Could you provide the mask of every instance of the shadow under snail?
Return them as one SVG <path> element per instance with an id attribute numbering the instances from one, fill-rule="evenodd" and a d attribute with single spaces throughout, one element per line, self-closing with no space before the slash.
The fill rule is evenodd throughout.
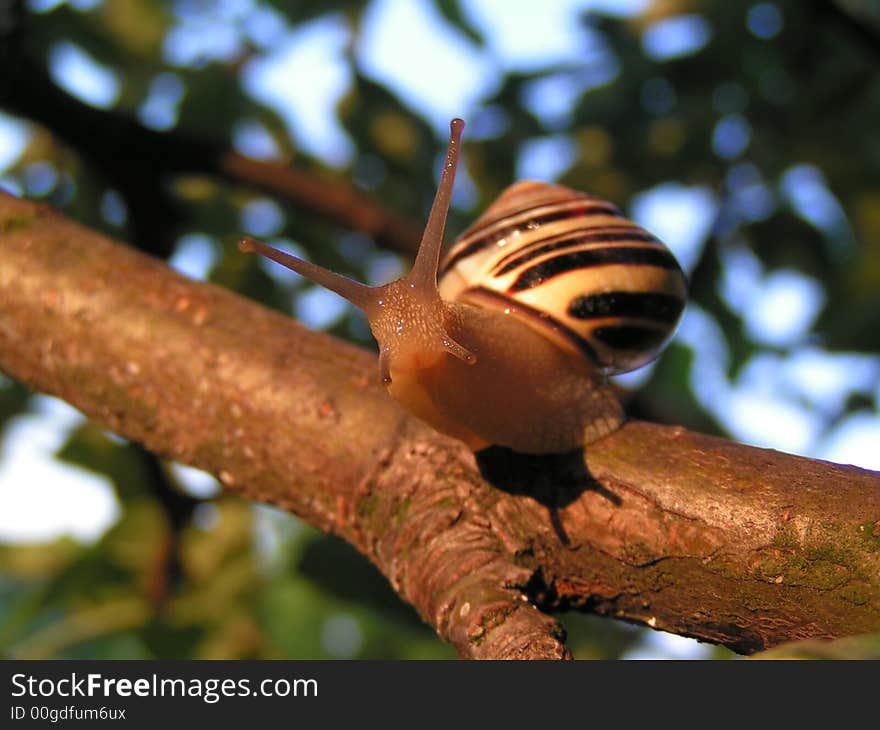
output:
<path id="1" fill-rule="evenodd" d="M 442 432 L 462 440 L 475 452 L 494 444 L 527 454 L 563 453 L 583 447 L 617 429 L 624 419 L 623 410 L 606 377 L 638 368 L 656 357 L 673 334 L 686 300 L 686 278 L 671 252 L 657 238 L 627 219 L 610 203 L 559 185 L 528 181 L 512 184 L 459 238 L 440 262 L 440 256 L 464 123 L 454 118 L 444 168 L 414 265 L 407 276 L 382 286 L 370 287 L 245 237 L 240 249 L 260 253 L 344 297 L 365 312 L 379 347 L 379 372 L 390 394 L 415 415 Z"/>

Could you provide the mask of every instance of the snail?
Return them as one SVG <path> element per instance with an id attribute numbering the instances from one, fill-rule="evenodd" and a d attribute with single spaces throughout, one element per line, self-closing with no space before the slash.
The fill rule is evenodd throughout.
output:
<path id="1" fill-rule="evenodd" d="M 445 164 L 414 265 L 407 277 L 372 288 L 246 237 L 240 243 L 241 250 L 260 253 L 335 292 L 364 311 L 379 347 L 379 373 L 390 394 L 414 414 L 440 431 L 464 441 L 475 452 L 494 444 L 527 454 L 563 453 L 585 446 L 613 432 L 623 421 L 623 410 L 606 376 L 637 368 L 655 358 L 673 334 L 685 302 L 686 280 L 675 258 L 662 242 L 624 217 L 614 205 L 559 185 L 527 181 L 511 185 L 457 240 L 441 262 L 440 256 L 464 123 L 454 119 Z"/>

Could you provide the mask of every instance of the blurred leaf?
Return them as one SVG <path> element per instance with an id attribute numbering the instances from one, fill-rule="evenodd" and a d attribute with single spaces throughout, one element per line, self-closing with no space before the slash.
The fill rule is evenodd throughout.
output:
<path id="1" fill-rule="evenodd" d="M 122 597 L 118 599 L 82 607 L 71 612 L 59 620 L 34 633 L 26 640 L 15 645 L 12 650 L 12 657 L 26 659 L 44 659 L 56 657 L 64 653 L 68 648 L 86 640 L 105 635 L 118 633 L 142 625 L 149 615 L 150 609 L 144 600 L 134 597 Z"/>
<path id="2" fill-rule="evenodd" d="M 697 402 L 690 383 L 691 366 L 694 358 L 692 350 L 672 342 L 655 365 L 648 385 L 635 394 L 636 403 L 638 410 L 637 417 L 656 421 L 660 413 L 671 422 L 702 433 L 721 435 L 721 430 L 718 424 L 704 413 Z"/>
<path id="3" fill-rule="evenodd" d="M 635 626 L 605 618 L 572 611 L 558 616 L 566 630 L 566 642 L 570 649 L 574 658 L 579 660 L 616 658 L 621 656 L 626 650 L 636 645 L 644 633 Z"/>
<path id="4" fill-rule="evenodd" d="M 7 378 L 0 372 L 0 432 L 9 419 L 17 415 L 25 410 L 30 393 L 26 388 L 17 382 Z"/>
<path id="5" fill-rule="evenodd" d="M 434 0 L 433 4 L 446 20 L 470 39 L 482 47 L 486 47 L 486 41 L 482 34 L 467 19 L 462 10 L 462 3 L 458 0 Z"/>
<path id="6" fill-rule="evenodd" d="M 83 552 L 83 547 L 68 537 L 62 537 L 49 542 L 42 543 L 0 544 L 0 562 L 5 576 L 30 581 L 45 579 L 67 568 Z"/>
<path id="7" fill-rule="evenodd" d="M 788 267 L 800 270 L 812 276 L 821 277 L 826 273 L 830 264 L 828 247 L 822 235 L 817 230 L 802 219 L 788 212 L 783 211 L 765 220 L 750 224 L 746 231 L 749 240 L 753 242 L 752 249 L 768 269 L 772 269 Z"/>
<path id="8" fill-rule="evenodd" d="M 221 581 L 226 579 L 222 576 L 223 569 L 238 563 L 243 559 L 254 567 L 253 558 L 249 551 L 252 546 L 253 514 L 251 507 L 247 502 L 236 498 L 223 498 L 205 507 L 210 513 L 210 527 L 204 528 L 192 525 L 184 535 L 182 548 L 184 556 L 184 568 L 194 581 L 201 583 L 215 583 L 218 577 Z"/>
<path id="9" fill-rule="evenodd" d="M 368 560 L 347 543 L 336 537 L 324 535 L 310 541 L 299 562 L 298 571 L 302 576 L 310 579 L 324 591 L 344 601 L 363 605 L 387 615 L 389 622 L 406 623 L 419 627 L 426 627 L 412 607 L 404 603 L 391 588 L 388 582 Z"/>
<path id="10" fill-rule="evenodd" d="M 114 2 L 100 4 L 96 16 L 107 33 L 115 39 L 119 46 L 127 49 L 142 58 L 148 58 L 158 56 L 169 24 L 167 8 L 154 0 L 114 0 Z"/>
<path id="11" fill-rule="evenodd" d="M 266 0 L 266 4 L 272 7 L 295 24 L 305 22 L 317 17 L 335 12 L 343 12 L 355 18 L 363 11 L 365 4 L 362 0 L 297 0 L 297 2 L 290 2 L 290 0 Z"/>
<path id="12" fill-rule="evenodd" d="M 792 642 L 752 655 L 751 659 L 768 659 L 773 660 L 786 659 L 829 660 L 880 659 L 880 633 L 862 636 L 848 637 L 835 640 L 821 640 L 815 639 Z"/>

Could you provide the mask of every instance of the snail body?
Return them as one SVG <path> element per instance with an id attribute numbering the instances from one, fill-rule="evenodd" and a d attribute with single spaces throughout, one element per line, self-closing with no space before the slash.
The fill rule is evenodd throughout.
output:
<path id="1" fill-rule="evenodd" d="M 379 346 L 379 372 L 390 394 L 416 416 L 475 450 L 498 444 L 523 453 L 563 453 L 586 445 L 614 431 L 624 421 L 621 405 L 607 382 L 607 375 L 631 370 L 655 358 L 672 334 L 685 301 L 685 276 L 664 244 L 626 219 L 608 203 L 558 185 L 522 181 L 510 187 L 462 234 L 440 264 L 440 253 L 464 122 L 453 120 L 446 163 L 414 265 L 408 276 L 380 287 L 369 287 L 245 237 L 241 249 L 261 253 L 344 297 L 364 311 Z"/>

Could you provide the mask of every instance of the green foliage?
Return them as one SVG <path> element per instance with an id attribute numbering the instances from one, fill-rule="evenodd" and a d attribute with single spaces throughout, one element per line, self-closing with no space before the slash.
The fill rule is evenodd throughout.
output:
<path id="1" fill-rule="evenodd" d="M 678 0 L 656 3 L 632 19 L 587 14 L 579 19 L 587 52 L 569 65 L 506 73 L 469 118 L 464 148 L 474 207 L 454 210 L 448 230 L 459 231 L 514 177 L 525 145 L 541 137 L 565 137 L 575 152 L 562 166 L 561 181 L 629 207 L 638 194 L 666 183 L 700 187 L 718 205 L 689 271 L 693 306 L 716 326 L 727 352 L 720 367 L 732 386 L 758 355 L 792 356 L 808 344 L 831 354 L 848 351 L 875 356 L 880 350 L 880 210 L 878 113 L 880 109 L 880 21 L 871 3 L 762 3 L 783 18 L 776 34 L 750 32 L 748 19 L 759 3 Z M 71 431 L 58 457 L 109 478 L 122 511 L 116 524 L 92 546 L 65 537 L 43 544 L 6 544 L 0 548 L 0 653 L 10 657 L 452 657 L 365 560 L 340 542 L 303 527 L 292 517 L 225 497 L 195 497 L 159 462 L 89 425 Z M 305 153 L 277 110 L 255 100 L 241 84 L 245 69 L 310 21 L 337 13 L 357 45 L 365 4 L 358 2 L 263 2 L 282 25 L 282 34 L 264 46 L 246 35 L 247 17 L 202 4 L 123 0 L 82 12 L 64 4 L 44 14 L 25 10 L 15 41 L 22 54 L 44 68 L 59 42 L 73 43 L 117 76 L 121 93 L 108 114 L 137 115 L 159 74 L 171 74 L 184 90 L 170 133 L 229 144 L 243 125 L 254 123 L 280 156 L 325 181 L 352 181 L 389 209 L 420 222 L 430 203 L 441 140 L 434 127 L 392 90 L 363 72 L 352 53 L 345 56 L 352 82 L 336 113 L 354 151 L 350 161 L 335 169 Z M 64 141 L 65 119 L 31 127 L 29 146 L 0 182 L 49 201 L 77 219 L 156 252 L 170 252 L 185 233 L 206 234 L 217 254 L 206 277 L 281 310 L 301 302 L 308 289 L 235 252 L 245 207 L 264 195 L 241 184 L 206 175 L 175 175 L 175 159 L 154 159 L 145 167 L 123 160 L 111 171 Z M 820 283 L 825 301 L 806 339 L 782 345 L 759 342 L 722 286 L 732 255 L 746 255 L 768 274 L 790 269 Z M 699 353 L 692 343 L 678 340 L 629 402 L 631 413 L 721 434 L 727 424 L 695 386 Z M 302 245 L 315 260 L 362 279 L 381 255 L 373 242 L 310 209 L 279 200 L 283 220 L 274 234 Z M 577 657 L 616 657 L 643 640 L 640 630 L 581 616 L 564 618 Z M 645 52 L 642 34 L 658 21 L 689 13 L 708 23 L 709 41 L 681 56 L 659 59 Z M 185 21 L 228 29 L 236 40 L 226 52 L 173 64 L 163 52 L 168 39 Z M 817 219 L 815 197 L 800 206 L 784 191 L 794 168 L 813 170 L 840 208 L 835 216 Z M 872 382 L 855 382 L 846 398 L 821 414 L 823 433 L 856 411 L 877 415 L 880 374 Z M 485 51 L 489 41 L 457 0 L 433 0 L 439 15 L 475 47 Z M 0 378 L 0 427 L 26 408 L 26 390 Z M 572 96 L 552 115 L 530 101 L 543 84 L 548 98 L 562 85 Z M 747 143 L 724 151 L 717 140 L 725 123 L 747 124 Z M 362 320 L 348 315 L 331 326 L 336 335 L 367 342 Z M 106 192 L 120 191 L 129 214 L 120 221 L 107 214 Z M 47 189 L 33 183 L 33 164 L 48 162 L 58 175 Z M 147 211 L 150 227 L 131 214 Z M 877 643 L 851 644 L 856 654 Z"/>
<path id="2" fill-rule="evenodd" d="M 818 660 L 850 660 L 854 659 L 873 660 L 880 659 L 880 635 L 875 634 L 864 636 L 850 637 L 834 640 L 805 640 L 787 643 L 775 648 L 758 653 L 752 657 L 757 660 L 766 659 L 774 660 L 785 659 Z"/>

